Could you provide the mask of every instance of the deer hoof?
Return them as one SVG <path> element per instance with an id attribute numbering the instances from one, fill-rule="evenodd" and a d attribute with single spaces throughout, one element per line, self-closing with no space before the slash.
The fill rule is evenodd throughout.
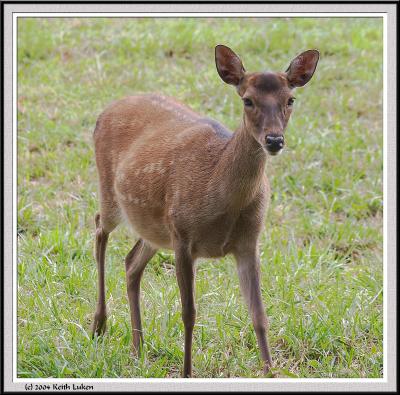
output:
<path id="1" fill-rule="evenodd" d="M 106 329 L 106 323 L 107 317 L 103 314 L 97 314 L 96 312 L 92 326 L 92 337 L 97 336 L 103 335 Z"/>

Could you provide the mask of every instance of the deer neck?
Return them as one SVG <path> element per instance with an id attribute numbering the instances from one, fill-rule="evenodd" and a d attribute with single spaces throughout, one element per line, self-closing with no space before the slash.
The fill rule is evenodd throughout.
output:
<path id="1" fill-rule="evenodd" d="M 261 187 L 263 182 L 264 172 L 266 160 L 266 154 L 263 149 L 246 128 L 243 120 L 241 124 L 225 147 L 218 162 L 211 180 L 211 189 L 218 192 L 216 198 L 225 205 L 224 209 L 238 211 L 250 204 Z"/>

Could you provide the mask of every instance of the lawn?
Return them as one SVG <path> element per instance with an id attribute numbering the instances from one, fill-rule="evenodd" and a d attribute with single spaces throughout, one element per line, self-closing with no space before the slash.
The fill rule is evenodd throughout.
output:
<path id="1" fill-rule="evenodd" d="M 234 89 L 221 81 L 214 66 L 214 45 L 226 44 L 240 55 L 248 71 L 270 70 L 283 71 L 297 54 L 309 48 L 318 48 L 322 56 L 311 83 L 297 91 L 295 107 L 286 135 L 287 148 L 281 156 L 269 158 L 266 169 L 273 192 L 261 245 L 263 299 L 270 322 L 269 336 L 276 373 L 281 377 L 308 377 L 377 378 L 383 376 L 383 304 L 382 213 L 383 209 L 382 168 L 383 164 L 382 99 L 382 20 L 369 18 L 161 19 L 18 18 L 18 352 L 18 377 L 179 377 L 183 363 L 183 326 L 172 252 L 160 251 L 147 266 L 142 283 L 142 316 L 145 340 L 144 352 L 140 360 L 132 357 L 129 308 L 126 295 L 124 258 L 136 240 L 124 226 L 111 233 L 106 262 L 106 298 L 109 315 L 107 333 L 102 337 L 91 339 L 90 328 L 96 301 L 97 268 L 93 257 L 94 216 L 98 209 L 97 177 L 91 136 L 98 116 L 109 102 L 139 92 L 157 91 L 171 95 L 200 112 L 222 122 L 234 130 L 241 118 L 242 104 Z M 196 301 L 198 314 L 194 334 L 193 355 L 194 377 L 262 377 L 262 367 L 250 318 L 240 294 L 234 259 L 229 256 L 218 260 L 202 260 L 197 263 Z"/>

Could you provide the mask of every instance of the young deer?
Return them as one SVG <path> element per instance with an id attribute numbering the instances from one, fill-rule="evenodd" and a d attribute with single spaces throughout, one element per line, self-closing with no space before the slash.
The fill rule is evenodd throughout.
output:
<path id="1" fill-rule="evenodd" d="M 127 291 L 130 307 L 134 351 L 139 354 L 143 340 L 139 301 L 140 283 L 144 268 L 159 248 L 173 249 L 175 253 L 177 279 L 180 291 L 185 337 L 183 377 L 192 376 L 191 348 L 196 312 L 194 294 L 195 260 L 200 257 L 214 258 L 233 254 L 236 260 L 241 289 L 249 309 L 266 373 L 272 363 L 266 335 L 267 323 L 261 296 L 258 239 L 263 227 L 269 196 L 269 185 L 264 170 L 267 154 L 274 155 L 280 153 L 284 145 L 284 132 L 291 114 L 294 100 L 293 89 L 305 85 L 313 76 L 319 57 L 319 51 L 309 50 L 296 57 L 285 72 L 246 72 L 239 57 L 228 47 L 219 44 L 215 49 L 216 68 L 223 81 L 234 86 L 243 101 L 244 109 L 241 123 L 234 135 L 215 120 L 203 117 L 172 98 L 154 94 L 132 96 L 113 103 L 99 116 L 94 133 L 96 159 L 99 176 L 100 213 L 96 215 L 96 233 L 95 254 L 98 270 L 98 300 L 93 326 L 93 334 L 100 334 L 105 330 L 106 314 L 104 276 L 105 252 L 109 234 L 125 218 L 140 238 L 125 258 Z"/>

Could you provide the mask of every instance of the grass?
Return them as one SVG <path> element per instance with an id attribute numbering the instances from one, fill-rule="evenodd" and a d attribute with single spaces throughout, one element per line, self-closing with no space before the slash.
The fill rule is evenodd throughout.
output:
<path id="1" fill-rule="evenodd" d="M 124 227 L 112 233 L 107 253 L 106 282 L 109 317 L 107 331 L 104 337 L 91 339 L 90 326 L 96 300 L 96 267 L 93 256 L 94 215 L 98 208 L 97 181 L 91 137 L 97 116 L 109 102 L 136 92 L 159 91 L 172 96 L 235 129 L 241 116 L 241 103 L 233 88 L 223 84 L 215 71 L 213 47 L 220 42 L 232 47 L 241 56 L 247 70 L 284 70 L 295 55 L 308 48 L 318 48 L 322 54 L 315 76 L 306 88 L 296 91 L 296 107 L 286 134 L 288 149 L 279 157 L 269 159 L 267 169 L 273 193 L 261 243 L 263 298 L 270 321 L 269 335 L 277 374 L 281 377 L 383 377 L 382 168 L 382 20 L 366 18 L 181 19 L 19 18 L 18 32 L 18 377 L 179 377 L 183 362 L 183 328 L 172 253 L 160 251 L 147 268 L 142 283 L 142 307 L 145 336 L 144 356 L 135 360 L 130 353 L 131 335 L 123 259 L 135 241 Z M 196 296 L 198 313 L 193 348 L 194 376 L 199 377 L 262 377 L 255 335 L 239 290 L 234 261 L 230 256 L 223 259 L 198 261 Z"/>

